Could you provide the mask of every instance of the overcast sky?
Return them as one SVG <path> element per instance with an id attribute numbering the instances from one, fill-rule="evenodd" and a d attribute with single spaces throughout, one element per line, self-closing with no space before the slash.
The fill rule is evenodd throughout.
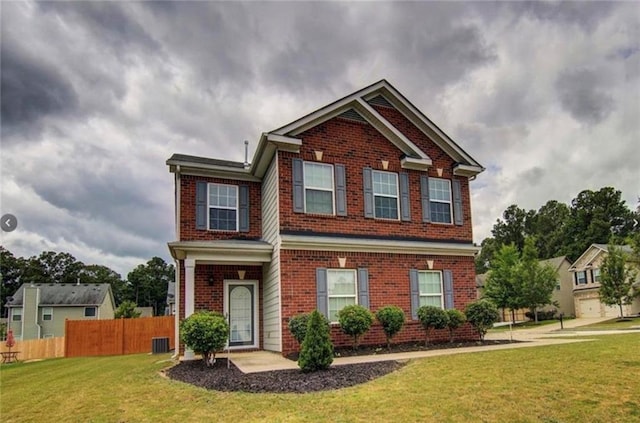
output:
<path id="1" fill-rule="evenodd" d="M 475 242 L 482 242 L 503 210 L 511 204 L 537 209 L 551 198 L 568 203 L 582 190 L 614 186 L 632 208 L 640 195 L 640 7 L 632 2 L 494 3 L 293 3 L 47 2 L 2 2 L 1 7 L 1 79 L 2 83 L 1 212 L 18 216 L 18 230 L 2 234 L 2 244 L 17 256 L 32 256 L 44 250 L 66 251 L 87 264 L 105 264 L 125 276 L 132 268 L 156 255 L 170 261 L 166 243 L 174 239 L 173 179 L 164 162 L 174 153 L 243 161 L 243 140 L 250 140 L 251 155 L 262 132 L 272 130 L 384 77 L 487 169 L 471 184 Z"/>

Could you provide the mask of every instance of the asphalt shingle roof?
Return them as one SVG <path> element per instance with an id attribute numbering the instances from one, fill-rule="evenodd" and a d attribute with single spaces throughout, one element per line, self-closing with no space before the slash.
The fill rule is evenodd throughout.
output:
<path id="1" fill-rule="evenodd" d="M 80 306 L 83 305 L 98 305 L 102 304 L 108 291 L 110 290 L 110 284 L 33 284 L 33 286 L 40 288 L 40 300 L 39 305 L 55 306 L 74 305 Z M 7 301 L 7 306 L 21 306 L 23 303 L 23 294 L 25 286 L 31 286 L 31 284 L 24 283 L 16 292 L 11 299 Z"/>

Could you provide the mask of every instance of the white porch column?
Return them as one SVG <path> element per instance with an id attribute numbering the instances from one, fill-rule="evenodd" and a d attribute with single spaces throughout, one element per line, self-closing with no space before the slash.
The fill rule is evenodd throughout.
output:
<path id="1" fill-rule="evenodd" d="M 195 260 L 193 259 L 184 259 L 185 273 L 185 318 L 186 318 L 193 314 L 195 307 Z M 185 349 L 184 360 L 194 360 L 195 358 L 193 350 L 187 348 Z"/>

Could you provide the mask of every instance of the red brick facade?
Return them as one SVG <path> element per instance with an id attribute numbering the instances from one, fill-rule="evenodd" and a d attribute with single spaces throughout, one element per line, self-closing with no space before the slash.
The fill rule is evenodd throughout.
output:
<path id="1" fill-rule="evenodd" d="M 279 245 L 279 289 L 280 297 L 279 312 L 282 354 L 297 351 L 299 347 L 288 330 L 288 322 L 291 317 L 314 310 L 317 306 L 316 268 L 339 269 L 338 257 L 346 257 L 346 269 L 366 268 L 368 272 L 369 303 L 372 313 L 386 305 L 397 305 L 403 309 L 407 318 L 405 326 L 394 340 L 400 342 L 424 340 L 424 332 L 418 321 L 412 320 L 410 278 L 410 269 L 427 270 L 427 260 L 433 261 L 433 271 L 451 270 L 453 279 L 454 307 L 460 310 L 476 298 L 474 258 L 469 255 L 472 242 L 471 208 L 468 177 L 453 175 L 454 169 L 459 163 L 396 109 L 374 105 L 374 109 L 432 160 L 432 164 L 427 171 L 402 169 L 402 163 L 405 153 L 370 124 L 340 117 L 335 117 L 291 137 L 302 140 L 299 152 L 292 152 L 293 148 L 278 149 L 271 160 L 277 160 L 279 231 L 281 235 L 336 235 L 342 239 L 376 239 L 376 245 L 384 245 L 385 240 L 425 241 L 424 246 L 449 244 L 454 247 L 462 245 L 463 255 L 441 255 L 360 252 L 357 247 L 351 252 L 294 250 Z M 262 183 L 181 174 L 179 215 L 180 241 L 261 240 L 263 235 Z M 347 216 L 317 215 L 293 212 L 293 159 L 318 162 L 316 153 L 322 151 L 321 163 L 345 165 Z M 237 270 L 246 270 L 245 280 L 258 280 L 259 310 L 259 348 L 265 347 L 263 337 L 263 298 L 277 292 L 277 281 L 264 288 L 266 281 L 276 280 L 267 264 L 247 266 L 239 266 L 237 257 L 228 261 L 231 265 L 201 264 L 224 259 L 224 253 L 211 260 L 206 258 L 206 251 L 198 250 L 196 254 L 194 309 L 223 311 L 224 280 L 239 280 Z M 196 185 L 199 181 L 236 185 L 247 185 L 249 189 L 249 232 L 196 230 Z M 409 184 L 410 221 L 365 218 L 363 168 L 408 174 Z M 421 176 L 426 174 L 431 178 L 454 180 L 460 182 L 463 224 L 423 223 Z M 362 340 L 362 344 L 384 344 L 385 337 L 380 325 L 376 323 Z M 184 262 L 180 259 L 179 318 L 184 318 L 184 293 L 185 281 Z M 335 324 L 331 329 L 334 346 L 350 345 L 350 341 Z M 458 339 L 469 339 L 475 336 L 468 324 L 455 331 Z M 456 155 L 467 165 L 477 173 L 483 169 L 465 154 Z M 271 308 L 270 328 L 278 326 L 276 306 Z M 449 332 L 443 330 L 437 332 L 433 339 L 446 340 Z M 287 134 L 276 134 L 278 143 L 286 143 Z M 226 173 L 208 173 L 215 175 L 234 174 L 232 170 Z M 384 170 L 383 161 L 388 162 L 388 168 Z M 264 178 L 264 172 L 260 174 L 254 178 Z"/>
<path id="2" fill-rule="evenodd" d="M 434 166 L 428 170 L 429 177 L 438 177 L 436 168 L 443 168 L 442 179 L 457 178 L 461 184 L 463 212 L 464 219 L 463 225 L 423 223 L 420 187 L 420 176 L 423 172 L 401 169 L 402 152 L 370 125 L 340 118 L 334 118 L 300 135 L 303 143 L 299 154 L 283 152 L 278 153 L 280 180 L 280 225 L 282 231 L 307 231 L 371 236 L 424 238 L 430 240 L 451 240 L 472 242 L 471 214 L 468 178 L 453 176 L 452 170 L 454 163 L 444 152 L 431 143 L 434 156 Z M 347 208 L 348 216 L 313 215 L 293 212 L 292 175 L 292 158 L 301 158 L 306 161 L 316 161 L 314 151 L 323 151 L 322 162 L 330 164 L 344 164 L 346 168 L 347 198 Z M 388 161 L 388 172 L 408 172 L 410 185 L 411 222 L 364 218 L 363 168 L 370 167 L 375 170 L 383 170 L 382 160 Z"/>
<path id="3" fill-rule="evenodd" d="M 454 289 L 454 307 L 462 310 L 470 302 L 476 299 L 475 270 L 473 257 L 411 255 L 404 254 L 326 252 L 289 250 L 280 252 L 281 258 L 282 325 L 283 354 L 297 351 L 298 345 L 287 329 L 287 323 L 290 317 L 316 309 L 316 268 L 339 268 L 338 257 L 347 257 L 346 269 L 367 268 L 369 275 L 369 292 L 370 310 L 374 312 L 386 305 L 397 305 L 404 310 L 407 322 L 402 331 L 394 338 L 394 342 L 417 341 L 424 341 L 424 332 L 418 321 L 411 321 L 411 312 L 409 276 L 409 269 L 427 270 L 427 260 L 434 260 L 433 270 L 451 269 L 453 273 Z M 366 334 L 362 340 L 362 344 L 383 344 L 386 338 L 379 324 L 375 323 L 371 331 Z M 336 346 L 350 345 L 351 340 L 341 332 L 339 326 L 335 325 L 332 329 L 332 338 Z M 456 336 L 469 339 L 473 335 L 468 325 L 456 331 Z M 438 331 L 434 339 L 448 339 L 448 331 Z"/>

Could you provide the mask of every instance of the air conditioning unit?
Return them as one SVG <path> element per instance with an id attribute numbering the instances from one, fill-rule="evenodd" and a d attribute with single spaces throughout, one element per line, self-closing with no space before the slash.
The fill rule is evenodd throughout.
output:
<path id="1" fill-rule="evenodd" d="M 169 338 L 167 337 L 155 337 L 153 338 L 152 339 L 152 353 L 155 354 L 161 353 L 165 353 L 169 352 Z"/>

